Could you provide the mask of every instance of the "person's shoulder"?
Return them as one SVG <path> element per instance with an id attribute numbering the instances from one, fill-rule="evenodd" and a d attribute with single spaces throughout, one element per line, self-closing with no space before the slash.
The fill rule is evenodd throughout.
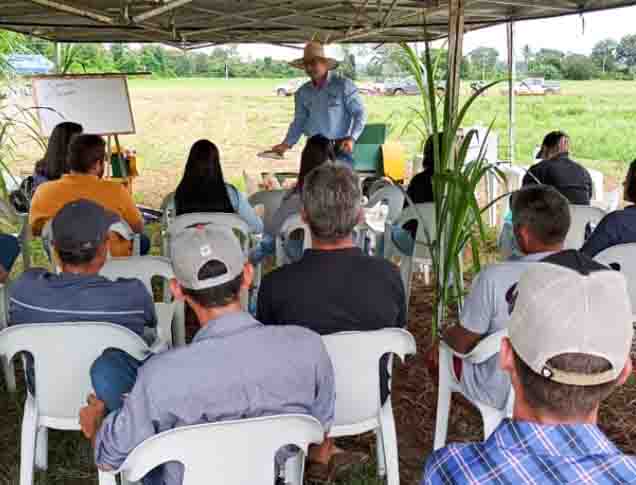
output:
<path id="1" fill-rule="evenodd" d="M 44 281 L 43 276 L 52 273 L 49 273 L 46 269 L 42 268 L 32 268 L 23 272 L 17 279 L 10 283 L 10 292 L 12 293 L 24 290 L 29 291 L 29 287 L 39 283 L 39 282 Z"/>
<path id="2" fill-rule="evenodd" d="M 470 457 L 483 456 L 484 443 L 457 443 L 450 444 L 430 454 L 425 463 L 422 485 L 429 483 L 452 483 L 456 484 L 467 483 L 465 469 L 465 459 Z M 439 481 L 443 478 L 443 482 Z"/>
<path id="3" fill-rule="evenodd" d="M 347 91 L 357 90 L 357 87 L 354 82 L 350 79 L 340 75 L 336 73 L 332 73 L 330 79 L 330 84 L 334 85 Z"/>
<path id="4" fill-rule="evenodd" d="M 288 282 L 290 278 L 304 272 L 303 257 L 299 261 L 287 264 L 275 269 L 263 277 L 261 285 L 269 285 L 275 287 L 279 286 Z"/>

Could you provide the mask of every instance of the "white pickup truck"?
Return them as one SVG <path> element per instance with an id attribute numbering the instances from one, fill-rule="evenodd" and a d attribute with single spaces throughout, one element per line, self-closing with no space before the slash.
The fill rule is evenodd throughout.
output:
<path id="1" fill-rule="evenodd" d="M 535 96 L 554 95 L 561 94 L 561 84 L 557 81 L 547 81 L 543 78 L 528 78 L 514 84 L 514 94 L 520 96 Z M 502 90 L 502 94 L 508 94 L 508 87 L 506 87 Z"/>

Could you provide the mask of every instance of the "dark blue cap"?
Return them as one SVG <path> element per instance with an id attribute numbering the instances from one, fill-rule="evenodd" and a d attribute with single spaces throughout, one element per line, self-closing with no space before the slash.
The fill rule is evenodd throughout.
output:
<path id="1" fill-rule="evenodd" d="M 97 248 L 106 240 L 110 226 L 119 221 L 119 217 L 96 203 L 85 199 L 81 199 L 67 204 L 55 215 L 52 224 L 53 245 L 56 249 L 67 252 L 80 252 Z"/>

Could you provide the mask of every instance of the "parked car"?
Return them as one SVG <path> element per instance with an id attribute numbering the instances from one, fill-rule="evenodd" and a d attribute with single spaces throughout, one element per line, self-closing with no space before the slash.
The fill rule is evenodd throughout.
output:
<path id="1" fill-rule="evenodd" d="M 384 83 L 384 95 L 415 95 L 420 93 L 419 87 L 414 77 L 389 80 Z M 436 91 L 443 93 L 445 90 L 445 81 L 438 81 L 436 84 Z"/>
<path id="2" fill-rule="evenodd" d="M 275 88 L 275 93 L 279 96 L 291 96 L 308 80 L 304 79 L 292 79 L 283 84 L 279 85 Z"/>
<path id="3" fill-rule="evenodd" d="M 528 78 L 514 84 L 513 89 L 515 95 L 524 96 L 532 96 L 555 95 L 561 93 L 561 84 L 557 81 L 547 81 L 543 78 Z M 508 89 L 507 87 L 501 91 L 504 94 L 508 95 Z"/>

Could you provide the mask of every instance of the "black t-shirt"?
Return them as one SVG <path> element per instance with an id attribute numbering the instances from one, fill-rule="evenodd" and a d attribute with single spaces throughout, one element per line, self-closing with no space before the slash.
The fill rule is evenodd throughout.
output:
<path id="1" fill-rule="evenodd" d="M 406 323 L 405 293 L 398 269 L 391 263 L 385 260 L 364 255 L 360 248 L 324 251 L 307 249 L 299 262 L 284 266 L 265 276 L 262 282 L 258 299 L 257 319 L 265 324 L 294 324 L 309 328 L 322 335 L 345 331 L 356 331 L 375 330 L 388 327 L 404 327 Z"/>
<path id="2" fill-rule="evenodd" d="M 549 160 L 545 160 L 531 167 L 523 179 L 523 186 L 540 183 L 545 185 L 549 185 L 555 188 L 568 199 L 571 204 L 585 205 L 589 205 L 592 195 L 593 186 L 591 177 L 588 171 L 582 166 L 574 161 L 570 160 L 566 152 L 558 158 Z"/>
<path id="3" fill-rule="evenodd" d="M 432 169 L 427 169 L 414 176 L 409 185 L 407 191 L 408 195 L 414 204 L 427 203 L 434 202 L 434 197 L 432 179 Z M 405 206 L 408 204 L 405 201 Z"/>

